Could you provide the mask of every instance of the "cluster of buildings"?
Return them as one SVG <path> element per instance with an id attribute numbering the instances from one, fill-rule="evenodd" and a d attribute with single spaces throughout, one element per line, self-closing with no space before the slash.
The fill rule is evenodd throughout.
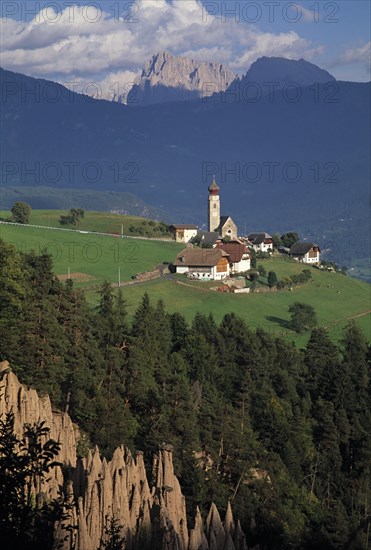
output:
<path id="1" fill-rule="evenodd" d="M 246 237 L 239 237 L 236 224 L 230 216 L 221 216 L 220 189 L 214 178 L 208 189 L 209 193 L 208 200 L 208 231 L 200 231 L 195 224 L 174 224 L 170 226 L 170 231 L 177 242 L 187 243 L 187 247 L 178 254 L 173 264 L 177 273 L 186 274 L 191 278 L 205 280 L 222 280 L 233 274 L 243 273 L 251 269 L 251 250 L 258 252 L 273 252 L 273 239 L 268 233 L 264 232 L 249 233 Z M 319 255 L 320 251 L 318 245 L 304 241 L 293 244 L 288 253 L 295 259 L 304 263 L 313 264 L 319 264 Z"/>

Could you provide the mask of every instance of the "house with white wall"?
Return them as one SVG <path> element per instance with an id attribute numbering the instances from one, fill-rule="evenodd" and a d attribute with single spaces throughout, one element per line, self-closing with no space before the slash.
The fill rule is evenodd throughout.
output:
<path id="1" fill-rule="evenodd" d="M 303 241 L 299 241 L 291 246 L 289 254 L 294 259 L 303 263 L 315 265 L 320 265 L 320 249 L 318 244 L 311 242 Z"/>
<path id="2" fill-rule="evenodd" d="M 181 242 L 186 243 L 196 236 L 197 232 L 197 226 L 192 224 L 174 224 L 169 226 L 169 230 L 176 242 Z"/>
<path id="3" fill-rule="evenodd" d="M 229 256 L 225 251 L 218 248 L 186 248 L 178 254 L 173 264 L 177 272 L 175 273 L 186 274 L 195 279 L 222 280 L 230 275 L 230 269 Z"/>
<path id="4" fill-rule="evenodd" d="M 228 254 L 231 272 L 233 274 L 246 272 L 251 268 L 251 264 L 250 251 L 247 245 L 240 240 L 236 239 L 228 242 L 219 241 L 216 246 Z"/>
<path id="5" fill-rule="evenodd" d="M 255 233 L 249 233 L 247 237 L 250 242 L 251 242 L 253 247 L 256 252 L 264 252 L 273 251 L 273 241 L 272 237 L 268 233 L 262 232 L 257 232 Z"/>

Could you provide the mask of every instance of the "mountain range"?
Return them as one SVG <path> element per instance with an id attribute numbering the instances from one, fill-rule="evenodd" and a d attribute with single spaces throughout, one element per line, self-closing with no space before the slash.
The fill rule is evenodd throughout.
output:
<path id="1" fill-rule="evenodd" d="M 250 85 L 254 84 L 268 89 L 269 83 L 279 88 L 292 85 L 300 86 L 309 86 L 316 83 L 332 82 L 336 80 L 330 73 L 303 59 L 296 60 L 274 57 L 263 57 L 254 62 L 246 74 L 239 76 L 223 64 L 212 62 L 198 62 L 190 58 L 174 55 L 167 51 L 156 53 L 144 66 L 141 74 L 136 80 L 131 89 L 124 95 L 117 95 L 106 98 L 133 106 L 141 106 L 178 101 L 184 101 L 210 97 L 224 92 L 231 93 L 239 86 Z"/>
<path id="2" fill-rule="evenodd" d="M 302 60 L 298 61 L 262 58 L 255 63 L 247 74 L 211 96 L 190 97 L 204 82 L 201 77 L 188 91 L 182 84 L 181 95 L 169 101 L 160 93 L 162 103 L 150 104 L 157 91 L 146 95 L 146 86 L 138 85 L 143 101 L 135 108 L 114 102 L 98 100 L 69 91 L 61 85 L 4 70 L 0 72 L 2 94 L 1 129 L 3 187 L 44 185 L 50 187 L 84 189 L 132 193 L 148 204 L 165 211 L 167 221 L 196 223 L 201 226 L 206 223 L 207 188 L 214 173 L 221 188 L 222 214 L 231 214 L 239 226 L 240 233 L 259 230 L 274 231 L 298 230 L 304 237 L 317 240 L 331 258 L 347 265 L 367 257 L 370 246 L 369 231 L 370 83 L 338 82 L 326 71 Z M 159 57 L 147 73 L 171 90 L 178 81 L 171 72 L 166 79 L 164 70 L 168 62 L 162 68 Z M 246 84 L 249 93 L 235 94 L 236 82 L 242 88 Z M 219 76 L 224 74 L 226 84 L 230 74 L 220 66 Z M 272 89 L 263 85 L 272 82 L 279 83 Z"/>

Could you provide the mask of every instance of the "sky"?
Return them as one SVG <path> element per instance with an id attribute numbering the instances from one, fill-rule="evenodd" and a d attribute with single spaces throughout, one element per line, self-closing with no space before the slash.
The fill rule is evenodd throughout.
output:
<path id="1" fill-rule="evenodd" d="M 76 0 L 45 1 L 23 0 L 2 0 L 0 7 L 1 19 L 1 66 L 13 71 L 57 81 L 92 95 L 123 93 L 134 81 L 146 61 L 159 51 L 168 50 L 176 55 L 184 55 L 200 61 L 213 61 L 223 63 L 239 74 L 244 74 L 255 60 L 262 56 L 279 56 L 295 59 L 303 58 L 327 70 L 339 80 L 349 80 L 363 82 L 370 80 L 370 17 L 371 3 L 367 0 L 308 1 L 292 2 L 281 0 Z"/>

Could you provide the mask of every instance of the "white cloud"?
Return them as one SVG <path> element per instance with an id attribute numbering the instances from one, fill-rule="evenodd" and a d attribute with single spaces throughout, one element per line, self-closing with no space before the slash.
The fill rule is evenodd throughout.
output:
<path id="1" fill-rule="evenodd" d="M 202 5 L 199 0 L 173 0 L 171 4 L 165 0 L 136 0 L 138 10 L 130 14 L 121 14 L 119 18 L 109 11 L 109 3 L 103 12 L 86 11 L 86 7 L 68 6 L 59 14 L 51 8 L 42 11 L 31 21 L 25 22 L 9 19 L 2 21 L 2 55 L 1 62 L 3 67 L 35 76 L 50 78 L 61 82 L 75 78 L 90 81 L 99 81 L 105 89 L 122 77 L 124 84 L 140 71 L 143 64 L 156 52 L 167 49 L 178 55 L 189 55 L 196 59 L 222 62 L 237 71 L 246 72 L 252 62 L 262 55 L 297 58 L 304 57 L 310 58 L 319 52 L 319 48 L 292 31 L 284 33 L 262 32 L 255 26 L 229 19 L 222 21 L 220 17 L 209 15 L 205 21 Z"/>
<path id="2" fill-rule="evenodd" d="M 349 48 L 333 61 L 330 66 L 336 67 L 337 66 L 362 65 L 363 67 L 364 75 L 363 73 L 364 78 L 369 80 L 371 76 L 371 41 L 361 45 Z"/>
<path id="3" fill-rule="evenodd" d="M 350 63 L 359 62 L 370 64 L 371 56 L 371 40 L 361 46 L 348 49 L 340 56 L 338 60 L 340 64 L 346 64 Z"/>
<path id="4" fill-rule="evenodd" d="M 106 78 L 99 82 L 99 89 L 102 98 L 118 100 L 116 99 L 121 98 L 121 101 L 125 102 L 127 95 L 134 83 L 139 74 L 131 71 L 121 71 L 109 74 Z"/>
<path id="5" fill-rule="evenodd" d="M 240 58 L 234 60 L 233 64 L 233 68 L 244 69 L 260 56 L 269 56 L 273 55 L 278 57 L 297 58 L 300 52 L 300 56 L 310 57 L 310 43 L 306 40 L 300 37 L 296 32 L 291 31 L 287 33 L 281 33 L 277 35 L 270 33 L 251 33 L 249 48 Z"/>

